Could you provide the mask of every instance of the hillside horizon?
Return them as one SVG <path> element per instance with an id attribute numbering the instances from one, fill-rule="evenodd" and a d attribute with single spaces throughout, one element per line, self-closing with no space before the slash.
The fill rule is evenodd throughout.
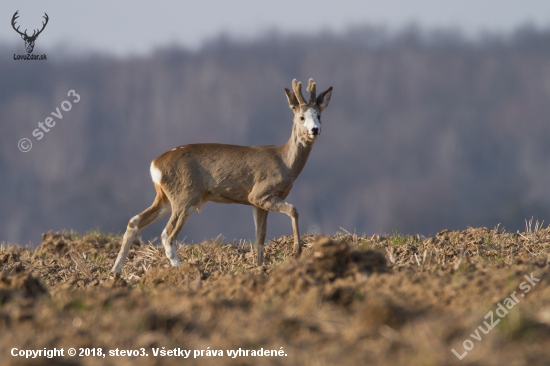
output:
<path id="1" fill-rule="evenodd" d="M 217 142 L 242 145 L 281 145 L 290 137 L 291 115 L 282 89 L 294 78 L 304 81 L 313 76 L 319 88 L 334 87 L 333 99 L 323 118 L 323 131 L 287 200 L 298 208 L 302 232 L 336 232 L 339 228 L 369 235 L 398 231 L 429 236 L 445 228 L 452 230 L 481 226 L 492 228 L 499 224 L 511 232 L 523 228 L 525 218 L 547 219 L 550 213 L 550 199 L 545 191 L 550 178 L 546 137 L 550 131 L 550 31 L 526 27 L 508 35 L 470 41 L 451 31 L 429 33 L 414 27 L 392 36 L 378 29 L 364 28 L 341 35 L 285 37 L 272 36 L 245 43 L 219 38 L 195 52 L 177 48 L 161 49 L 146 57 L 117 59 L 103 55 L 60 59 L 49 51 L 48 62 L 0 61 L 0 119 L 4 128 L 0 138 L 0 193 L 4 209 L 0 211 L 0 241 L 37 245 L 44 230 L 74 229 L 80 231 L 96 228 L 111 232 L 123 232 L 129 219 L 150 205 L 155 195 L 148 169 L 151 159 L 174 147 L 195 142 Z M 178 240 L 202 241 L 222 234 L 228 241 L 255 237 L 251 208 L 234 205 L 207 204 L 202 212 L 193 214 Z M 40 141 L 32 136 L 33 130 L 66 100 L 71 89 L 82 97 Z M 267 237 L 278 237 L 291 231 L 288 217 L 270 213 Z M 24 154 L 15 147 L 22 137 L 32 139 L 32 150 Z M 143 237 L 159 237 L 165 222 L 144 230 Z"/>

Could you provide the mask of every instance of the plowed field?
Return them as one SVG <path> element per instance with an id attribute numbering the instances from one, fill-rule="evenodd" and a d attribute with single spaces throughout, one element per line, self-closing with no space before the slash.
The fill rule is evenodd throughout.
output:
<path id="1" fill-rule="evenodd" d="M 249 243 L 227 243 L 215 240 L 193 245 L 180 245 L 178 251 L 182 266 L 170 269 L 162 248 L 140 240 L 134 243 L 121 275 L 114 277 L 109 272 L 119 249 L 121 237 L 96 233 L 45 233 L 40 246 L 35 250 L 18 246 L 2 246 L 0 255 L 0 365 L 315 365 L 546 365 L 550 363 L 550 288 L 549 261 L 550 229 L 528 225 L 524 233 L 511 233 L 481 228 L 453 232 L 444 230 L 432 238 L 400 235 L 361 237 L 347 232 L 331 236 L 304 235 L 305 250 L 300 259 L 292 258 L 292 238 L 282 237 L 266 245 L 264 266 L 255 267 L 255 251 Z M 65 356 L 25 358 L 25 350 L 49 350 L 62 349 Z M 76 356 L 68 356 L 69 347 L 76 349 Z"/>

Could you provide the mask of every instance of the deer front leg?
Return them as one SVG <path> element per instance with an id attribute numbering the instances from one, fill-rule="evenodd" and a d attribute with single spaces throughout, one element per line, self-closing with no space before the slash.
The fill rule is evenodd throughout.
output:
<path id="1" fill-rule="evenodd" d="M 263 257 L 264 245 L 266 233 L 266 227 L 268 211 L 255 206 L 253 206 L 253 214 L 256 232 L 256 243 L 258 252 L 257 255 L 257 265 L 261 266 L 263 262 Z"/>
<path id="2" fill-rule="evenodd" d="M 166 256 L 170 261 L 172 267 L 177 267 L 181 265 L 177 253 L 176 241 L 177 237 L 191 213 L 187 213 L 183 210 L 179 210 L 177 211 L 173 211 L 171 217 L 161 235 L 162 243 L 164 247 Z"/>
<path id="3" fill-rule="evenodd" d="M 300 256 L 302 249 L 302 244 L 300 240 L 299 230 L 298 225 L 298 212 L 296 208 L 292 205 L 286 202 L 280 198 L 276 196 L 270 196 L 261 200 L 253 201 L 252 202 L 255 206 L 267 211 L 272 211 L 286 213 L 291 219 L 293 231 L 294 239 L 294 244 L 293 251 L 296 258 Z"/>

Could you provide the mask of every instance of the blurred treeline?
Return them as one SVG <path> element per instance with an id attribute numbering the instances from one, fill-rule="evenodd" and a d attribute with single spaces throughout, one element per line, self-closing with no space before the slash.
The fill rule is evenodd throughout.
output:
<path id="1" fill-rule="evenodd" d="M 41 232 L 60 229 L 124 231 L 129 218 L 147 208 L 155 196 L 149 173 L 150 160 L 175 146 L 199 142 L 217 142 L 246 145 L 283 144 L 290 136 L 292 116 L 283 91 L 294 77 L 305 82 L 312 76 L 321 90 L 334 86 L 333 100 L 323 116 L 323 130 L 305 168 L 287 199 L 299 209 L 301 230 L 334 234 L 339 228 L 369 234 L 398 231 L 429 235 L 445 228 L 460 229 L 470 226 L 504 226 L 509 232 L 523 227 L 525 218 L 550 220 L 550 32 L 526 28 L 507 35 L 489 35 L 466 41 L 458 32 L 410 29 L 391 35 L 381 29 L 361 28 L 342 35 L 294 36 L 272 35 L 244 43 L 222 37 L 203 46 L 200 50 L 160 49 L 145 57 L 118 59 L 102 55 L 58 57 L 52 49 L 46 61 L 13 61 L 10 55 L 24 51 L 19 43 L 3 48 L 0 63 L 0 241 L 38 245 Z M 208 203 L 202 212 L 194 214 L 179 236 L 187 242 L 216 237 L 251 239 L 255 235 L 250 207 Z M 38 142 L 31 132 L 64 101 L 72 88 L 82 99 Z M 289 218 L 272 212 L 268 221 L 268 238 L 292 232 Z M 17 142 L 25 136 L 34 142 L 30 153 L 17 150 Z M 141 233 L 147 238 L 159 236 L 165 221 Z"/>

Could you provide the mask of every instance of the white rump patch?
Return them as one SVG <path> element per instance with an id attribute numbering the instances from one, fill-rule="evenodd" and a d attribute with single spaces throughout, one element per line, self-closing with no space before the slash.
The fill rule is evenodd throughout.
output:
<path id="1" fill-rule="evenodd" d="M 304 116 L 305 120 L 304 125 L 307 129 L 307 130 L 310 135 L 314 135 L 310 132 L 312 132 L 313 128 L 318 128 L 320 135 L 320 125 L 319 123 L 317 111 L 313 108 L 309 108 L 304 114 Z"/>
<path id="2" fill-rule="evenodd" d="M 151 163 L 150 172 L 153 182 L 159 185 L 160 185 L 162 177 L 162 173 L 161 172 L 154 164 L 154 162 Z"/>

